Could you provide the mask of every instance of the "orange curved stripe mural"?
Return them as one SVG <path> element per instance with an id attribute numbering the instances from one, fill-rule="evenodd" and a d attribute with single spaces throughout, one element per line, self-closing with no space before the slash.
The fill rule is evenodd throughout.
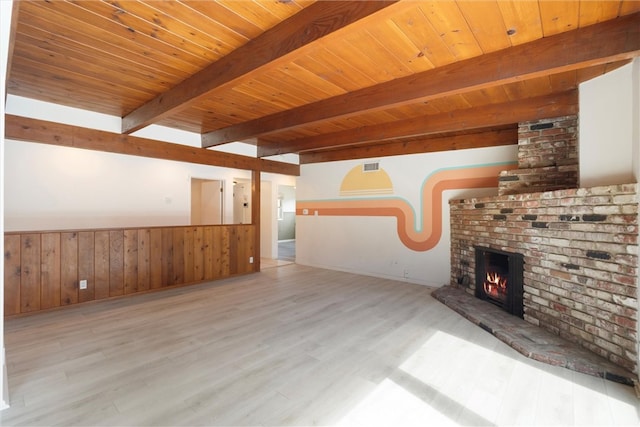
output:
<path id="1" fill-rule="evenodd" d="M 397 233 L 402 243 L 408 248 L 415 251 L 426 251 L 432 249 L 440 240 L 442 232 L 442 193 L 447 190 L 460 189 L 497 187 L 499 172 L 516 168 L 518 164 L 511 163 L 487 166 L 473 166 L 461 168 L 441 170 L 429 176 L 424 183 L 422 189 L 422 202 L 421 211 L 423 215 L 421 229 L 416 230 L 416 215 L 411 205 L 405 200 L 397 198 L 371 198 L 339 200 L 297 201 L 296 215 L 304 215 L 306 210 L 309 214 L 323 216 L 362 216 L 395 217 L 397 222 Z"/>

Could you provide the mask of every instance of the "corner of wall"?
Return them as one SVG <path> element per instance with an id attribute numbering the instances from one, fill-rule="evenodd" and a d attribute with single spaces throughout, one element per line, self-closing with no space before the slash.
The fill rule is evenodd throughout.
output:
<path id="1" fill-rule="evenodd" d="M 579 186 L 583 188 L 637 182 L 636 177 L 640 176 L 640 151 L 637 134 L 638 118 L 638 65 L 636 60 L 632 63 L 580 84 L 579 91 Z"/>

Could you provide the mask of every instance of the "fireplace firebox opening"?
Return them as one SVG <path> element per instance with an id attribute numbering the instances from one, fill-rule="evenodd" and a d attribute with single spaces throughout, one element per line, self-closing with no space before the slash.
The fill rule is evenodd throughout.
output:
<path id="1" fill-rule="evenodd" d="M 475 296 L 483 300 L 493 303 L 509 313 L 522 318 L 524 314 L 523 295 L 523 268 L 524 262 L 523 255 L 483 247 L 475 246 L 476 271 L 475 290 Z"/>

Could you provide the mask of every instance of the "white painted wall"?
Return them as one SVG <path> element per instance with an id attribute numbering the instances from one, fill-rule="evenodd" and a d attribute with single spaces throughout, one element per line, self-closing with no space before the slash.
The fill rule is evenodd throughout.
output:
<path id="1" fill-rule="evenodd" d="M 580 84 L 579 127 L 580 187 L 588 187 L 637 182 L 640 173 L 640 59 L 636 58 L 632 63 L 604 75 Z"/>
<path id="2" fill-rule="evenodd" d="M 5 143 L 4 139 L 5 131 L 4 120 L 6 87 L 8 51 L 9 43 L 13 1 L 0 1 L 0 102 L 0 114 L 2 114 L 0 121 L 0 167 L 3 172 L 5 158 L 4 149 Z M 0 280 L 2 284 L 0 288 L 0 361 L 2 372 L 0 376 L 0 410 L 7 408 L 9 405 L 9 399 L 5 358 L 4 335 L 4 263 L 0 263 Z M 4 215 L 4 173 L 0 171 L 0 215 Z M 4 221 L 0 221 L 0 235 L 4 235 Z M 4 239 L 0 239 L 0 253 L 4 253 Z"/>
<path id="3" fill-rule="evenodd" d="M 450 266 L 449 217 L 448 200 L 497 194 L 497 188 L 491 189 L 454 190 L 443 192 L 443 231 L 441 239 L 437 246 L 427 252 L 416 252 L 407 248 L 400 242 L 396 230 L 396 220 L 392 218 L 362 217 L 300 216 L 296 217 L 296 263 L 401 280 L 427 285 L 440 286 L 449 282 Z M 517 160 L 517 147 L 510 146 L 380 158 L 380 168 L 387 172 L 393 184 L 393 195 L 407 200 L 417 213 L 421 214 L 420 199 L 421 185 L 426 178 L 435 171 L 442 168 L 484 164 Z M 313 200 L 340 199 L 339 190 L 343 178 L 353 167 L 371 160 L 358 160 L 302 165 L 296 191 L 298 201 Z"/>
<path id="4" fill-rule="evenodd" d="M 6 205 L 4 226 L 9 231 L 47 230 L 104 227 L 187 225 L 190 220 L 190 177 L 225 181 L 225 223 L 233 223 L 233 178 L 250 179 L 252 174 L 248 171 L 145 158 L 10 140 L 6 144 L 6 159 L 4 168 Z M 120 118 L 9 95 L 6 107 L 7 113 L 119 133 Z M 201 139 L 198 134 L 156 126 L 151 126 L 134 133 L 137 136 L 198 147 Z M 255 147 L 241 143 L 235 143 L 223 150 L 243 155 L 255 154 Z M 272 174 L 263 174 L 263 179 L 295 186 L 295 178 Z M 297 156 L 273 156 L 273 160 L 297 163 Z M 274 215 L 271 227 L 278 230 Z"/>
<path id="5" fill-rule="evenodd" d="M 225 206 L 232 207 L 232 182 L 235 177 L 250 177 L 250 171 L 238 170 L 145 158 L 41 144 L 7 140 L 6 144 L 5 179 L 5 228 L 9 231 L 48 230 L 86 228 L 183 225 L 190 224 L 190 181 L 192 176 L 204 179 L 222 180 L 227 184 Z M 225 223 L 233 223 L 233 213 L 229 208 L 225 215 Z"/>

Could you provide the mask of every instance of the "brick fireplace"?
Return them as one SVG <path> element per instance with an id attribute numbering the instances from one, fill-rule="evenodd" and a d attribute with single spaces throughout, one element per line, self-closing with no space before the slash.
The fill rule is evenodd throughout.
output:
<path id="1" fill-rule="evenodd" d="M 451 283 L 462 285 L 469 294 L 475 294 L 478 260 L 476 247 L 489 248 L 499 252 L 521 254 L 523 261 L 523 318 L 529 322 L 575 343 L 634 373 L 638 373 L 637 297 L 638 239 L 638 184 L 627 184 L 588 188 L 577 188 L 577 145 L 575 141 L 576 118 L 564 117 L 521 124 L 519 134 L 519 170 L 501 173 L 499 196 L 451 201 Z"/>

